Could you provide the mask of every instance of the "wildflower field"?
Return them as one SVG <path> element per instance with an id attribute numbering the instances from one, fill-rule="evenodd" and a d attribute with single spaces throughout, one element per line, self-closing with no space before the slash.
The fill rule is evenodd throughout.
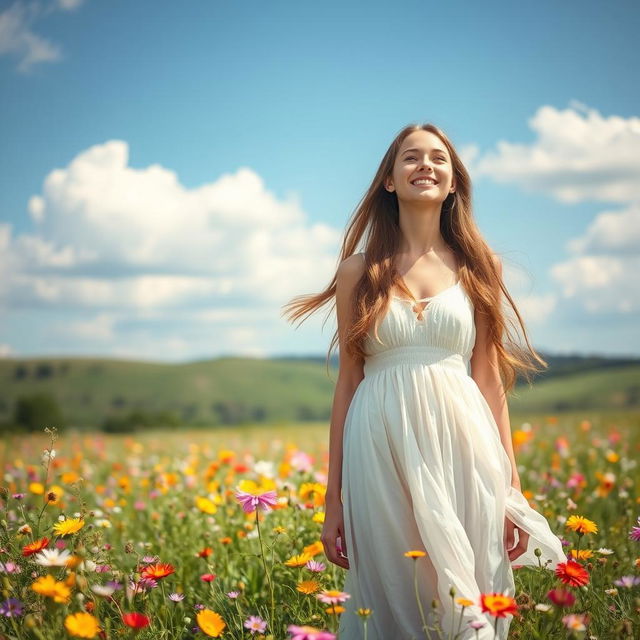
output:
<path id="1" fill-rule="evenodd" d="M 336 637 L 340 613 L 351 595 L 342 591 L 345 571 L 327 561 L 321 541 L 327 464 L 328 425 L 305 425 L 187 431 L 156 431 L 127 436 L 64 432 L 46 428 L 40 436 L 5 437 L 2 446 L 2 470 L 0 546 L 0 639 L 122 638 L 177 639 L 217 637 L 330 640 Z M 547 416 L 514 423 L 513 436 L 524 496 L 546 517 L 566 548 L 567 561 L 552 572 L 542 566 L 515 568 L 516 598 L 483 593 L 478 603 L 461 593 L 450 594 L 458 607 L 481 606 L 492 629 L 512 615 L 510 638 L 532 639 L 579 638 L 640 638 L 640 513 L 638 455 L 640 448 L 640 417 L 633 414 L 582 416 Z M 469 628 L 441 632 L 437 601 L 424 604 L 426 638 L 468 637 Z M 412 562 L 417 573 L 424 551 L 408 549 L 398 562 Z M 375 611 L 359 610 L 364 632 Z"/>

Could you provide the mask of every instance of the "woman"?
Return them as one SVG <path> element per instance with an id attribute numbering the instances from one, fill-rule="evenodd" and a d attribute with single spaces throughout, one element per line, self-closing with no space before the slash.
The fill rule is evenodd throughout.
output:
<path id="1" fill-rule="evenodd" d="M 292 319 L 309 314 L 335 296 L 338 326 L 329 350 L 339 341 L 339 371 L 332 411 L 325 521 L 321 538 L 328 560 L 348 570 L 344 588 L 351 596 L 340 619 L 339 640 L 363 639 L 363 621 L 354 613 L 359 607 L 373 609 L 367 624 L 368 640 L 387 640 L 437 637 L 433 629 L 436 617 L 430 606 L 435 598 L 446 638 L 451 627 L 458 638 L 494 638 L 493 621 L 479 606 L 480 593 L 516 594 L 511 563 L 538 565 L 535 549 L 541 550 L 540 561 L 551 570 L 566 560 L 560 540 L 552 532 L 546 519 L 530 507 L 522 492 L 511 440 L 506 394 L 513 386 L 518 372 L 528 374 L 546 363 L 529 344 L 524 323 L 503 283 L 501 263 L 483 239 L 472 217 L 470 177 L 447 136 L 433 124 L 406 126 L 390 145 L 368 190 L 347 228 L 336 273 L 328 288 L 320 294 L 295 298 L 289 305 Z M 501 293 L 509 301 L 527 345 L 522 348 L 510 334 L 503 309 Z M 511 617 L 499 621 L 499 638 L 506 638 Z M 452 586 L 456 597 L 474 601 L 464 608 L 449 595 Z M 405 551 L 426 552 L 412 559 Z"/>

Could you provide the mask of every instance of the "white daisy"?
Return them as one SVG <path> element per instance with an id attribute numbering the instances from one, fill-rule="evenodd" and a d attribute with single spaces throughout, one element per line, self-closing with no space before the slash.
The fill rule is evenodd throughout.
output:
<path id="1" fill-rule="evenodd" d="M 54 566 L 61 567 L 65 566 L 72 554 L 66 549 L 61 551 L 57 548 L 47 549 L 45 548 L 35 555 L 34 560 L 36 563 L 42 566 Z"/>

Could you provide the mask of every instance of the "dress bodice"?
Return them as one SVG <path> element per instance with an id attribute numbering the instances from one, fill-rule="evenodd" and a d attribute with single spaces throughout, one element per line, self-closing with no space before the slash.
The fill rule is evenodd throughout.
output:
<path id="1" fill-rule="evenodd" d="M 460 282 L 429 298 L 425 307 L 423 303 L 416 309 L 412 300 L 394 296 L 390 299 L 387 310 L 378 320 L 378 336 L 382 343 L 375 339 L 373 329 L 368 332 L 365 342 L 366 360 L 375 357 L 388 350 L 396 348 L 419 347 L 419 352 L 431 347 L 435 351 L 460 355 L 467 366 L 475 344 L 476 332 L 474 320 L 474 305 Z"/>

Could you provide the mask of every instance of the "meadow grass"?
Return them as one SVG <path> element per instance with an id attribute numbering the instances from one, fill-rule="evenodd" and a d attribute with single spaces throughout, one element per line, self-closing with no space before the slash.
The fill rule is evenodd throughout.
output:
<path id="1" fill-rule="evenodd" d="M 326 560 L 321 541 L 328 453 L 328 424 L 302 424 L 142 432 L 131 436 L 81 432 L 45 432 L 31 436 L 6 436 L 0 449 L 3 473 L 2 490 L 0 638 L 51 640 L 76 637 L 180 639 L 200 637 L 247 638 L 314 637 L 312 628 L 334 637 L 345 602 L 344 571 Z M 640 628 L 640 514 L 638 460 L 640 419 L 637 413 L 584 413 L 586 414 L 512 416 L 513 433 L 523 492 L 563 541 L 567 556 L 579 564 L 587 577 L 584 586 L 564 584 L 564 578 L 539 566 L 515 568 L 517 614 L 511 625 L 510 638 L 634 638 Z M 239 491 L 261 497 L 276 492 L 272 508 L 244 511 L 237 497 Z M 596 525 L 597 531 L 581 534 L 566 526 L 572 514 Z M 362 612 L 363 628 L 376 612 Z M 419 603 L 427 611 L 432 603 Z"/>

